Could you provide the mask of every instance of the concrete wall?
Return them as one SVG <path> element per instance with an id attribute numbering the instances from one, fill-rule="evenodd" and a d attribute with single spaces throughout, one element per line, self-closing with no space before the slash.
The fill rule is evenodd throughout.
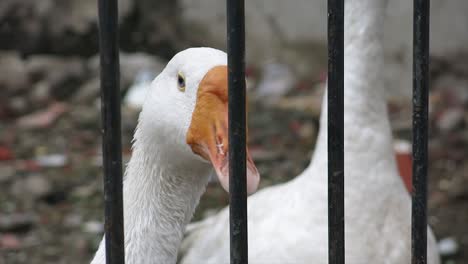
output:
<path id="1" fill-rule="evenodd" d="M 326 61 L 326 0 L 247 0 L 246 5 L 246 24 L 247 56 L 248 60 L 259 62 L 274 59 L 290 63 L 296 66 L 299 73 L 306 74 L 323 65 Z M 392 96 L 409 95 L 411 90 L 411 59 L 412 37 L 412 1 L 404 0 L 390 0 L 388 8 L 385 30 L 385 45 L 388 65 L 387 70 L 387 76 L 388 88 Z M 441 56 L 461 51 L 468 51 L 468 0 L 431 0 L 431 55 Z M 182 15 L 188 34 L 198 34 L 203 44 L 224 48 L 226 36 L 225 16 L 226 12 L 225 1 L 215 0 L 181 0 L 182 10 Z"/>

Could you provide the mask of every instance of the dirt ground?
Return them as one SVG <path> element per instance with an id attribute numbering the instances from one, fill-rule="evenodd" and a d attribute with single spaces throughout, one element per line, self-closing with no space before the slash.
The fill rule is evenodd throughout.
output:
<path id="1" fill-rule="evenodd" d="M 96 6 L 96 0 L 52 1 L 33 1 L 1 0 L 0 11 L 0 264 L 36 264 L 51 263 L 68 264 L 89 263 L 102 237 L 103 219 L 102 166 L 100 128 L 98 44 Z M 247 65 L 248 83 L 252 88 L 249 92 L 249 141 L 251 153 L 262 176 L 261 188 L 290 180 L 308 165 L 317 135 L 322 88 L 326 77 L 326 46 L 303 42 L 290 46 L 295 50 L 301 50 L 299 71 L 279 61 L 279 65 Z M 454 54 L 443 58 L 431 58 L 429 170 L 429 222 L 439 240 L 454 242 L 458 249 L 449 251 L 444 259 L 445 264 L 468 264 L 468 54 Z M 180 1 L 168 0 L 119 0 L 121 50 L 121 90 L 124 97 L 141 72 L 158 73 L 175 52 L 188 47 L 211 45 L 201 32 L 191 27 L 187 32 L 182 25 Z M 388 105 L 394 136 L 402 140 L 411 140 L 411 99 L 390 100 Z M 227 194 L 214 182 L 209 185 L 197 210 L 194 221 L 228 204 Z M 122 113 L 123 162 L 130 158 L 131 140 L 139 113 L 123 102 Z M 262 84 L 272 70 L 279 79 Z M 274 100 L 253 100 L 261 94 Z M 407 58 L 402 54 L 396 61 L 403 61 Z M 275 88 L 279 98 L 269 93 Z"/>
<path id="2" fill-rule="evenodd" d="M 103 216 L 100 140 L 98 126 L 99 112 L 71 104 L 63 116 L 47 128 L 20 129 L 15 125 L 16 119 L 4 119 L 0 128 L 2 141 L 0 156 L 4 156 L 0 166 L 0 263 L 14 264 L 19 263 L 88 263 L 101 239 Z M 251 148 L 259 170 L 263 177 L 261 187 L 267 186 L 290 180 L 290 176 L 299 174 L 309 162 L 318 128 L 318 113 L 321 91 L 319 81 L 309 81 L 299 85 L 276 104 L 263 106 L 254 101 L 250 102 L 249 127 Z M 438 127 L 438 120 L 431 120 L 429 178 L 429 221 L 439 239 L 450 237 L 458 244 L 459 250 L 446 259 L 446 263 L 468 263 L 468 163 L 467 155 L 468 139 L 466 122 L 442 133 Z M 227 204 L 228 200 L 226 193 L 216 184 L 209 184 L 194 219 L 200 218 Z M 410 114 L 408 104 L 389 104 L 395 137 L 410 140 Z M 137 119 L 137 112 L 123 108 L 123 135 L 124 159 L 128 161 L 131 136 Z M 39 157 L 48 157 L 55 152 L 67 158 L 62 163 L 58 157 L 55 163 L 41 163 Z M 441 102 L 433 110 L 446 109 Z M 434 89 L 430 100 L 434 100 L 438 90 Z M 299 98 L 307 98 L 301 105 Z"/>

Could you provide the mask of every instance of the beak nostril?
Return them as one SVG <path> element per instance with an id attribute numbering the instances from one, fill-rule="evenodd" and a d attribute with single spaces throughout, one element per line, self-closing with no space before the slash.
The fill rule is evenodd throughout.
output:
<path id="1" fill-rule="evenodd" d="M 222 142 L 221 143 L 217 143 L 216 146 L 219 154 L 223 156 L 225 155 L 224 148 L 223 150 L 224 144 Z"/>

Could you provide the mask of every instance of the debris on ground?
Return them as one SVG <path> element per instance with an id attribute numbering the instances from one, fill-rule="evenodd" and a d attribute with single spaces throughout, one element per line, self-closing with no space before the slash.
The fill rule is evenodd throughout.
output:
<path id="1" fill-rule="evenodd" d="M 264 66 L 261 74 L 261 78 L 258 82 L 258 84 L 255 90 L 255 95 L 259 102 L 266 103 L 266 104 L 273 103 L 280 99 L 284 95 L 293 88 L 296 81 L 296 78 L 293 73 L 291 68 L 287 65 L 279 63 L 269 63 Z"/>
<path id="2" fill-rule="evenodd" d="M 22 117 L 17 120 L 17 124 L 20 129 L 37 129 L 41 128 L 42 129 L 50 127 L 62 114 L 66 112 L 67 108 L 66 104 L 62 103 L 52 103 L 47 109 L 32 113 Z"/>
<path id="3" fill-rule="evenodd" d="M 27 1 L 29 18 L 17 20 L 24 15 L 13 0 L 6 0 L 0 16 L 9 26 L 18 28 L 12 39 L 0 44 L 0 57 L 0 135 L 0 263 L 49 263 L 84 263 L 92 257 L 102 237 L 103 227 L 103 214 L 99 59 L 96 42 L 81 50 L 82 43 L 93 43 L 92 34 L 97 30 L 96 23 L 87 12 L 71 12 L 74 5 L 84 5 L 88 11 L 95 11 L 95 0 L 73 1 L 73 5 L 51 5 L 48 1 Z M 429 221 L 440 241 L 439 245 L 445 263 L 468 264 L 468 135 L 468 55 L 458 54 L 452 57 L 431 59 L 431 76 L 429 134 Z M 262 176 L 261 187 L 288 181 L 303 171 L 309 163 L 320 124 L 319 120 L 326 78 L 326 68 L 320 68 L 306 74 L 314 78 L 303 79 L 289 66 L 277 62 L 264 65 L 249 65 L 246 69 L 249 92 L 249 142 L 251 153 Z M 123 159 L 127 162 L 131 154 L 131 144 L 146 85 L 163 69 L 168 58 L 183 46 L 174 35 L 175 29 L 159 28 L 160 15 L 142 16 L 135 28 L 156 27 L 154 37 L 145 38 L 137 31 L 129 34 L 129 21 L 122 20 L 122 34 L 127 34 L 121 57 L 122 129 Z M 390 101 L 388 107 L 393 133 L 398 142 L 395 147 L 398 164 L 406 186 L 411 186 L 411 154 L 412 108 L 410 99 L 406 101 Z M 209 184 L 195 215 L 195 220 L 210 214 L 228 203 L 228 195 L 214 182 Z M 122 0 L 121 16 L 135 22 L 135 15 L 145 8 L 145 1 L 134 2 Z M 44 14 L 51 9 L 64 11 L 56 24 Z M 158 4 L 148 4 L 148 10 L 158 13 Z M 38 33 L 51 28 L 55 31 L 44 35 Z M 51 43 L 47 50 L 40 43 Z M 179 10 L 174 6 L 174 17 Z"/>
<path id="4" fill-rule="evenodd" d="M 459 247 L 457 242 L 455 238 L 451 237 L 447 237 L 440 240 L 438 243 L 439 252 L 442 257 L 448 257 L 456 255 L 458 253 Z"/>

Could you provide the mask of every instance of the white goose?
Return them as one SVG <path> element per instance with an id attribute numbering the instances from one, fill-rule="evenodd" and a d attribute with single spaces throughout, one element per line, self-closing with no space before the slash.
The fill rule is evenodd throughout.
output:
<path id="1" fill-rule="evenodd" d="M 410 230 L 411 200 L 398 174 L 392 146 L 392 139 L 384 95 L 382 37 L 386 0 L 346 0 L 345 5 L 345 117 L 345 208 L 346 263 L 354 264 L 375 263 L 401 264 L 410 262 Z M 302 174 L 290 182 L 264 189 L 249 197 L 248 206 L 249 263 L 276 264 L 328 263 L 327 184 L 327 107 L 325 98 L 322 106 L 321 127 L 316 148 L 310 164 Z M 214 264 L 229 263 L 229 227 L 228 210 L 225 209 L 218 214 L 188 228 L 188 236 L 183 243 L 185 253 L 182 264 Z M 435 238 L 428 228 L 428 264 L 439 264 Z"/>
<path id="2" fill-rule="evenodd" d="M 226 53 L 210 48 L 192 48 L 179 53 L 171 60 L 163 71 L 152 83 L 142 110 L 134 137 L 133 154 L 126 170 L 124 184 L 124 216 L 126 264 L 142 264 L 146 263 L 169 264 L 176 262 L 179 247 L 185 226 L 190 220 L 208 181 L 210 174 L 214 167 L 222 186 L 228 191 L 228 170 L 227 107 L 227 80 Z M 258 187 L 259 175 L 249 156 L 248 161 L 248 193 L 253 192 Z M 97 264 L 105 263 L 105 244 L 103 239 L 92 263 Z"/>

